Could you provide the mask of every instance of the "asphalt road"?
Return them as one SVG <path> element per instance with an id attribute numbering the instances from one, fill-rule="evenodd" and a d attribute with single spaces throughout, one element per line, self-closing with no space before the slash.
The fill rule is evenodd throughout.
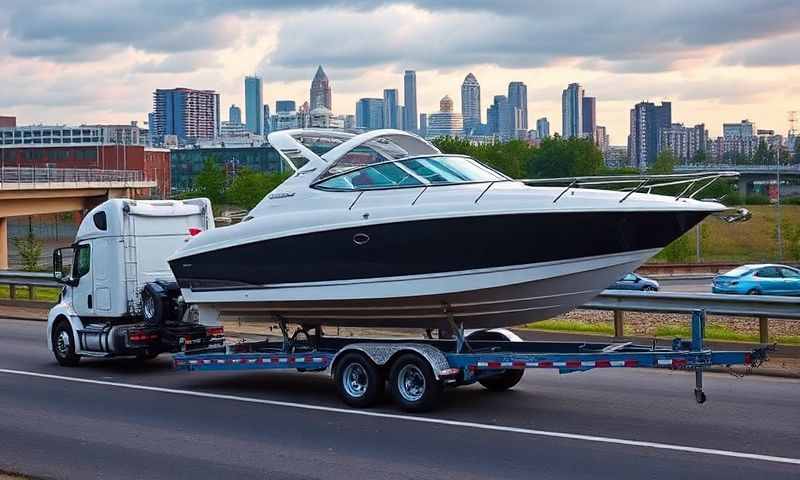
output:
<path id="1" fill-rule="evenodd" d="M 503 478 L 511 479 L 684 478 L 800 478 L 800 381 L 752 376 L 740 379 L 721 374 L 706 374 L 707 404 L 697 406 L 692 395 L 693 375 L 681 372 L 612 369 L 566 375 L 548 371 L 529 371 L 516 390 L 494 395 L 475 385 L 449 391 L 440 411 L 422 416 L 404 415 L 387 402 L 374 410 L 358 411 L 345 408 L 337 400 L 333 384 L 323 374 L 273 373 L 182 373 L 171 371 L 169 357 L 141 365 L 129 360 L 94 360 L 72 369 L 57 366 L 44 345 L 44 323 L 0 320 L 0 469 L 49 478 L 185 478 L 354 479 Z"/>
<path id="2" fill-rule="evenodd" d="M 711 278 L 663 278 L 658 280 L 661 292 L 680 292 L 703 293 L 711 293 L 712 285 Z"/>

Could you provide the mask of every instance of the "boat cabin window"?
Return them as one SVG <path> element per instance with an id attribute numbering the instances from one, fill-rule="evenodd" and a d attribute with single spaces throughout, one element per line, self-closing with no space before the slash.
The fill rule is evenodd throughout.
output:
<path id="1" fill-rule="evenodd" d="M 457 156 L 432 156 L 407 159 L 399 162 L 420 177 L 433 184 L 491 181 L 505 180 L 502 176 L 483 166 L 479 163 L 467 157 Z"/>
<path id="2" fill-rule="evenodd" d="M 410 173 L 393 163 L 383 163 L 376 165 L 357 169 L 350 172 L 341 174 L 317 184 L 316 186 L 320 188 L 334 190 L 361 190 L 411 186 L 421 186 L 424 184 L 418 180 Z"/>

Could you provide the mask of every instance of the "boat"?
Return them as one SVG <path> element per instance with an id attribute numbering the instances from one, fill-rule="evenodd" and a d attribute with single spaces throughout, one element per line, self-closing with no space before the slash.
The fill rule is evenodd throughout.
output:
<path id="1" fill-rule="evenodd" d="M 168 260 L 187 304 L 212 306 L 220 314 L 238 316 L 270 316 L 305 326 L 372 326 L 426 328 L 487 328 L 529 323 L 551 318 L 584 304 L 614 281 L 636 268 L 709 215 L 727 210 L 722 204 L 693 198 L 703 187 L 730 172 L 684 176 L 585 178 L 527 181 L 514 180 L 468 156 L 444 154 L 426 140 L 412 133 L 395 130 L 377 130 L 359 134 L 334 129 L 276 131 L 267 138 L 291 170 L 291 176 L 262 200 L 239 224 L 208 230 L 193 237 Z M 648 193 L 661 186 L 689 185 L 682 193 L 670 195 Z M 612 184 L 612 191 L 594 188 L 601 183 Z"/>

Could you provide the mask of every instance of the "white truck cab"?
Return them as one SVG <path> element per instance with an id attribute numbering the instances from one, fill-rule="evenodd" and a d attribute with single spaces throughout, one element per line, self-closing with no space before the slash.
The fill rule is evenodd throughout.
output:
<path id="1" fill-rule="evenodd" d="M 210 202 L 205 198 L 185 200 L 146 201 L 125 199 L 108 200 L 90 211 L 80 224 L 73 246 L 55 250 L 53 254 L 53 275 L 64 285 L 59 303 L 51 309 L 48 316 L 47 341 L 58 362 L 63 365 L 76 365 L 81 356 L 101 356 L 131 355 L 147 358 L 169 351 L 178 351 L 192 345 L 204 346 L 222 339 L 222 329 L 217 325 L 199 325 L 183 318 L 183 308 L 180 293 L 166 259 L 193 236 L 215 227 Z"/>

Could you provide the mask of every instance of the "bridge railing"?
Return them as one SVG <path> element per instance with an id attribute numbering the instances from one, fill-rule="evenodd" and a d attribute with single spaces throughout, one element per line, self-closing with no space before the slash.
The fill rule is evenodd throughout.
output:
<path id="1" fill-rule="evenodd" d="M 131 184 L 145 180 L 143 172 L 136 170 L 116 170 L 94 169 L 62 168 L 4 167 L 0 167 L 0 184 L 6 187 L 13 187 L 13 185 L 34 185 L 64 183 L 116 183 Z"/>
<path id="2" fill-rule="evenodd" d="M 789 173 L 800 172 L 800 164 L 781 164 L 780 166 L 773 164 L 755 164 L 747 165 L 725 164 L 678 164 L 674 166 L 674 171 L 728 171 L 749 172 L 776 171 L 780 168 L 781 172 L 785 172 Z"/>

